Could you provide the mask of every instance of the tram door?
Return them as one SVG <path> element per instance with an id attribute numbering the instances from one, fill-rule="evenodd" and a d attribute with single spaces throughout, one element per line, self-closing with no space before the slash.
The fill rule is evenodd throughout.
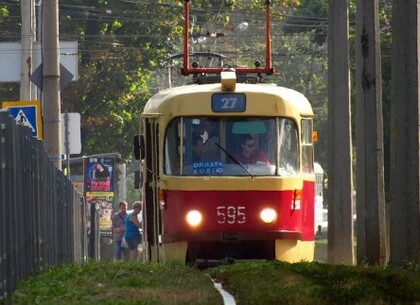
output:
<path id="1" fill-rule="evenodd" d="M 159 261 L 159 236 L 161 233 L 161 212 L 159 206 L 158 194 L 159 160 L 159 126 L 157 122 L 154 118 L 146 118 L 144 127 L 145 147 L 145 164 L 142 164 L 145 168 L 144 172 L 145 176 L 144 193 L 145 198 L 143 204 L 144 209 L 143 214 L 144 227 L 145 231 L 143 236 L 146 242 L 145 244 L 146 248 L 144 254 L 148 260 Z"/>

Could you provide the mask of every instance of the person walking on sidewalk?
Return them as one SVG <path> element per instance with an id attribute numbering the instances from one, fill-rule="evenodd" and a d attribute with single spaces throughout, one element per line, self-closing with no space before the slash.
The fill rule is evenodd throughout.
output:
<path id="1" fill-rule="evenodd" d="M 142 225 L 137 215 L 141 215 L 142 205 L 141 201 L 135 201 L 132 206 L 133 212 L 127 215 L 125 219 L 125 227 L 126 229 L 124 233 L 124 237 L 128 246 L 130 253 L 130 260 L 136 260 L 138 253 L 138 246 L 142 241 L 141 235 L 140 233 L 140 229 Z"/>
<path id="2" fill-rule="evenodd" d="M 114 243 L 114 260 L 128 260 L 129 256 L 128 248 L 124 248 L 122 245 L 122 242 L 125 230 L 125 219 L 127 215 L 127 207 L 128 205 L 126 201 L 121 201 L 119 204 L 119 209 L 118 213 L 114 214 L 112 218 L 113 241 Z"/>

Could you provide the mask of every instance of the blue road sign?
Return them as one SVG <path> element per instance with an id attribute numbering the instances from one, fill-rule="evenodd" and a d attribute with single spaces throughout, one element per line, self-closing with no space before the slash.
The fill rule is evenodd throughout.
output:
<path id="1" fill-rule="evenodd" d="M 33 136 L 39 138 L 37 139 L 42 139 L 42 133 L 41 110 L 40 101 L 19 101 L 17 102 L 2 102 L 2 108 L 7 108 L 9 113 L 14 117 L 17 124 L 31 128 Z"/>

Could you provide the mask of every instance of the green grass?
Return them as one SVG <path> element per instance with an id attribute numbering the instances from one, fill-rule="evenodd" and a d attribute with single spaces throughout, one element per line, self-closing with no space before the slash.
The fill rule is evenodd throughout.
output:
<path id="1" fill-rule="evenodd" d="M 91 262 L 91 263 L 53 268 L 38 275 L 26 279 L 20 282 L 18 288 L 13 297 L 13 304 L 40 304 L 44 305 L 49 304 L 102 304 L 106 305 L 129 304 L 147 305 L 170 304 L 178 305 L 191 304 L 201 304 L 206 305 L 223 304 L 221 295 L 214 289 L 211 279 L 205 274 L 193 268 L 189 268 L 176 264 L 149 264 L 129 262 L 114 263 L 110 262 Z"/>
<path id="2" fill-rule="evenodd" d="M 303 262 L 294 264 L 279 262 L 240 263 L 217 267 L 201 271 L 177 264 L 162 264 L 131 262 L 121 262 L 115 263 L 102 261 L 83 264 L 55 267 L 20 282 L 13 298 L 13 304 L 92 304 L 145 304 L 149 305 L 162 304 L 186 305 L 190 304 L 215 305 L 223 304 L 222 297 L 214 287 L 209 275 L 217 281 L 222 283 L 225 289 L 233 294 L 238 305 L 288 305 L 379 305 L 420 304 L 420 273 L 418 265 L 409 265 L 405 268 L 333 265 Z"/>
<path id="3" fill-rule="evenodd" d="M 232 293 L 239 304 L 244 305 L 259 304 L 270 305 L 291 304 L 295 305 L 326 304 L 330 305 L 341 304 L 375 305 L 420 304 L 420 272 L 414 268 L 409 269 L 397 268 L 371 267 L 336 265 L 330 265 L 322 263 L 299 263 L 291 264 L 279 262 L 271 262 L 267 263 L 249 263 L 218 267 L 211 270 L 211 275 L 223 284 L 226 289 Z"/>

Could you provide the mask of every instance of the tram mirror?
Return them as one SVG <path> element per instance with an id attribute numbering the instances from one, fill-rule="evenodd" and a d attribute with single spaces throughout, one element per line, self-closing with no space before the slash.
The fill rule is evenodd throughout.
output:
<path id="1" fill-rule="evenodd" d="M 232 133 L 235 134 L 263 134 L 266 132 L 266 128 L 264 123 L 260 121 L 246 121 L 242 122 L 235 122 L 232 127 Z"/>
<path id="2" fill-rule="evenodd" d="M 316 143 L 318 140 L 318 135 L 317 131 L 313 131 L 312 134 L 312 139 L 313 143 Z"/>
<path id="3" fill-rule="evenodd" d="M 144 138 L 142 135 L 135 135 L 133 140 L 134 154 L 136 160 L 144 159 L 145 155 L 145 151 Z"/>

